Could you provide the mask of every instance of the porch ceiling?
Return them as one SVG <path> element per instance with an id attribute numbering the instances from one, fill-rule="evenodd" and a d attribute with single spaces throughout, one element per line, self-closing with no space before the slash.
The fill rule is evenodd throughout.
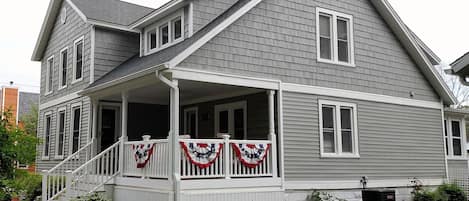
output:
<path id="1" fill-rule="evenodd" d="M 261 92 L 265 90 L 260 89 L 227 85 L 184 80 L 179 80 L 180 96 L 181 105 L 184 105 L 214 100 L 233 97 Z M 129 90 L 129 102 L 139 103 L 160 104 L 166 105 L 169 104 L 169 87 L 162 83 L 158 82 L 147 86 Z M 120 94 L 114 94 L 103 98 L 100 100 L 117 101 L 121 101 L 121 97 Z"/>

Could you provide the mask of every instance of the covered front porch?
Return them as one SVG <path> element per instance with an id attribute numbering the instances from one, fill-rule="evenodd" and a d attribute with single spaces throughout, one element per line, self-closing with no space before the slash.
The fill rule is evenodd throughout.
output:
<path id="1" fill-rule="evenodd" d="M 245 188 L 254 185 L 260 187 L 275 187 L 279 189 L 281 184 L 279 162 L 278 129 L 278 83 L 261 81 L 258 83 L 242 82 L 241 78 L 232 79 L 223 79 L 223 75 L 188 71 L 171 71 L 132 80 L 91 94 L 93 113 L 91 142 L 95 153 L 93 158 L 80 168 L 72 172 L 73 180 L 70 185 L 72 197 L 93 191 L 93 185 L 84 186 L 79 184 L 97 180 L 101 183 L 114 184 L 118 190 L 131 186 L 137 188 L 151 184 L 150 189 L 164 192 L 169 189 L 176 196 L 185 191 L 231 188 Z M 91 179 L 86 175 L 95 175 Z"/>

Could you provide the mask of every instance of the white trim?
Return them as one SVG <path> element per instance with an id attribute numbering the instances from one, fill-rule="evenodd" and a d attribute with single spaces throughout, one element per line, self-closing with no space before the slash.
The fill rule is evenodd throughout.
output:
<path id="1" fill-rule="evenodd" d="M 64 48 L 60 51 L 60 56 L 59 73 L 59 85 L 58 90 L 61 90 L 67 88 L 68 83 L 67 82 L 67 78 L 69 71 L 68 73 L 69 59 L 69 50 L 68 52 L 69 47 L 68 46 Z M 67 51 L 66 52 L 67 55 L 66 68 L 67 73 L 65 78 L 63 76 L 63 63 L 64 65 L 63 56 L 63 52 Z M 65 84 L 66 85 L 62 85 L 63 79 L 65 79 Z"/>
<path id="2" fill-rule="evenodd" d="M 329 181 L 287 181 L 284 189 L 291 190 L 324 190 L 322 189 L 333 190 L 356 189 L 360 189 L 363 187 L 359 180 L 333 180 Z M 367 188 L 383 188 L 400 187 L 404 187 L 408 188 L 412 186 L 411 179 L 391 179 L 387 180 L 370 180 L 367 184 Z M 425 186 L 435 186 L 440 185 L 444 183 L 445 179 L 420 179 Z"/>
<path id="3" fill-rule="evenodd" d="M 78 140 L 78 145 L 77 150 L 81 149 L 80 148 L 81 134 L 82 124 L 83 110 L 83 106 L 82 108 L 83 103 L 81 101 L 76 103 L 71 104 L 70 111 L 71 111 L 70 116 L 70 130 L 69 155 L 73 154 L 73 138 L 74 132 L 73 134 L 74 120 L 75 116 L 74 112 L 76 109 L 80 109 L 79 125 Z"/>
<path id="4" fill-rule="evenodd" d="M 246 179 L 232 179 L 227 181 L 226 179 L 214 179 L 209 182 L 201 182 L 201 180 L 185 180 L 181 181 L 181 190 L 194 190 L 198 191 L 209 190 L 218 189 L 216 190 L 225 189 L 248 188 L 255 188 L 276 187 L 280 187 L 281 183 L 281 180 L 277 178 L 250 178 Z"/>
<path id="5" fill-rule="evenodd" d="M 233 140 L 235 136 L 234 130 L 235 132 L 235 128 L 234 110 L 239 109 L 243 109 L 243 113 L 244 139 L 246 140 L 248 136 L 247 131 L 247 101 L 236 101 L 238 102 L 234 102 L 223 104 L 219 104 L 214 106 L 214 125 L 215 123 L 214 137 L 218 137 L 218 134 L 220 134 L 219 129 L 219 122 L 220 124 L 219 113 L 222 111 L 228 111 L 228 133 L 231 137 Z"/>
<path id="6" fill-rule="evenodd" d="M 43 134 L 44 144 L 42 154 L 42 160 L 48 160 L 50 159 L 51 151 L 51 146 L 50 148 L 51 142 L 52 124 L 52 111 L 49 111 L 44 113 L 44 120 L 43 125 L 44 123 Z M 46 141 L 47 125 L 47 118 L 50 118 L 49 136 L 49 139 L 47 147 L 48 147 L 48 152 L 47 156 L 45 155 L 46 147 Z"/>
<path id="7" fill-rule="evenodd" d="M 320 149 L 321 158 L 360 158 L 359 151 L 359 145 L 357 115 L 357 105 L 352 103 L 339 102 L 335 101 L 323 100 L 318 100 L 319 122 Z M 334 122 L 334 127 L 335 153 L 325 153 L 324 150 L 323 125 L 322 110 L 323 106 L 330 106 L 334 107 L 334 111 L 335 113 L 333 117 Z M 352 133 L 352 153 L 343 153 L 342 148 L 342 140 L 341 117 L 341 107 L 346 107 L 352 109 L 352 115 L 351 119 L 352 121 L 351 125 L 353 128 L 351 129 Z"/>
<path id="8" fill-rule="evenodd" d="M 49 57 L 48 58 L 46 61 L 46 72 L 45 95 L 46 96 L 52 93 L 53 93 L 53 75 L 55 62 L 54 55 L 53 55 Z M 50 60 L 52 60 L 52 66 L 50 66 Z M 49 79 L 52 79 L 51 83 L 49 85 Z M 52 72 L 52 73 L 50 72 L 51 70 Z"/>
<path id="9" fill-rule="evenodd" d="M 71 8 L 75 10 L 75 11 L 80 17 L 84 22 L 87 22 L 87 18 L 86 15 L 84 15 L 82 11 L 79 9 L 78 8 L 71 0 L 66 0 L 66 1 L 70 6 Z"/>
<path id="10" fill-rule="evenodd" d="M 284 153 L 285 155 L 284 146 L 284 130 L 283 126 L 284 120 L 283 121 L 284 116 L 283 109 L 283 88 L 280 82 L 279 84 L 279 88 L 277 97 L 278 101 L 277 105 L 278 107 L 277 113 L 278 117 L 278 140 L 277 144 L 279 152 L 279 159 L 278 161 L 280 170 L 280 174 L 282 189 L 285 189 L 285 170 L 284 166 L 285 160 Z"/>
<path id="11" fill-rule="evenodd" d="M 67 94 L 69 95 L 62 96 L 59 98 L 54 99 L 45 103 L 41 103 L 39 106 L 39 110 L 43 110 L 45 109 L 71 100 L 76 99 L 81 97 L 82 96 L 78 95 L 78 92 L 74 92 L 76 93 Z"/>
<path id="12" fill-rule="evenodd" d="M 95 31 L 96 33 L 94 24 L 92 27 L 91 25 L 90 38 L 91 45 L 90 54 L 90 82 L 88 83 L 92 84 L 95 80 L 94 75 L 95 77 Z"/>
<path id="13" fill-rule="evenodd" d="M 72 84 L 74 84 L 83 80 L 84 75 L 85 61 L 84 48 L 85 50 L 85 41 L 84 36 L 82 36 L 80 37 L 74 41 L 73 46 L 73 55 L 72 60 L 73 58 L 72 77 Z M 77 43 L 78 45 L 81 41 L 82 47 L 82 64 L 81 69 L 82 67 L 81 73 L 81 77 L 78 79 L 76 79 L 76 71 L 77 65 L 76 67 L 77 57 Z"/>
<path id="14" fill-rule="evenodd" d="M 384 103 L 416 107 L 436 109 L 441 109 L 441 105 L 440 102 L 425 101 L 391 96 L 376 94 L 362 92 L 347 90 L 314 86 L 307 85 L 303 85 L 288 83 L 283 83 L 283 87 L 284 91 L 302 93 L 320 95 L 335 97 L 352 99 Z"/>
<path id="15" fill-rule="evenodd" d="M 252 0 L 235 13 L 230 16 L 227 18 L 221 23 L 215 27 L 190 46 L 180 53 L 175 57 L 168 62 L 168 64 L 169 68 L 173 68 L 175 67 L 189 56 L 196 51 L 205 44 L 233 23 L 246 13 L 256 6 L 256 5 L 262 1 L 263 0 Z"/>
<path id="16" fill-rule="evenodd" d="M 192 0 L 189 4 L 188 11 L 188 36 L 186 37 L 192 37 L 192 36 L 194 32 L 193 27 L 194 29 L 193 22 L 193 4 Z"/>
<path id="17" fill-rule="evenodd" d="M 447 160 L 468 160 L 467 155 L 466 141 L 465 132 L 465 122 L 464 117 L 445 116 L 444 120 L 446 121 L 446 131 L 448 135 L 447 138 L 445 135 L 445 140 L 448 140 L 448 156 Z M 453 142 L 454 139 L 459 139 L 461 144 L 461 156 L 454 155 L 454 151 Z M 456 137 L 453 135 L 452 122 L 458 122 L 459 124 L 459 131 L 460 137 Z M 445 141 L 445 145 L 446 147 L 446 143 Z"/>
<path id="18" fill-rule="evenodd" d="M 244 91 L 229 92 L 221 94 L 214 95 L 212 96 L 207 96 L 199 98 L 186 100 L 182 102 L 181 103 L 182 106 L 193 105 L 195 104 L 208 102 L 212 101 L 225 99 L 242 96 L 250 95 L 262 92 L 260 91 L 248 91 L 242 90 Z"/>
<path id="19" fill-rule="evenodd" d="M 175 68 L 167 71 L 172 73 L 173 78 L 203 82 L 212 83 L 231 85 L 237 86 L 258 88 L 263 89 L 278 90 L 280 81 L 278 80 L 272 80 L 252 77 L 232 75 L 230 74 L 217 73 L 205 71 L 196 70 L 181 68 Z"/>
<path id="20" fill-rule="evenodd" d="M 156 23 L 154 23 L 145 28 L 143 32 L 144 48 L 144 56 L 150 55 L 177 44 L 180 42 L 184 41 L 185 37 L 184 32 L 185 34 L 185 16 L 184 9 L 180 9 L 180 10 L 160 20 Z M 172 32 L 173 30 L 173 21 L 178 18 L 180 18 L 181 22 L 181 37 L 177 39 L 172 38 L 174 37 Z M 168 42 L 165 44 L 161 44 L 161 28 L 167 25 L 168 31 Z M 148 33 L 156 29 L 156 46 L 154 49 L 150 49 L 150 42 Z"/>
<path id="21" fill-rule="evenodd" d="M 101 102 L 99 103 L 98 104 L 98 116 L 96 117 L 98 121 L 97 122 L 97 129 L 98 133 L 95 133 L 97 134 L 92 136 L 96 139 L 96 142 L 98 153 L 102 151 L 102 135 L 103 137 L 102 130 L 102 112 L 104 109 L 107 110 L 113 110 L 115 113 L 114 125 L 115 124 L 114 142 L 117 142 L 119 138 L 121 135 L 121 124 L 122 122 L 121 117 L 122 113 L 121 112 L 121 108 L 122 104 L 121 103 Z"/>
<path id="22" fill-rule="evenodd" d="M 317 61 L 320 62 L 341 65 L 346 66 L 355 67 L 354 44 L 353 25 L 354 23 L 353 16 L 322 8 L 316 7 L 316 41 L 317 57 Z M 320 48 L 320 17 L 321 13 L 324 14 L 329 15 L 331 20 L 331 30 L 330 32 L 331 36 L 330 41 L 331 39 L 331 60 L 321 58 L 320 53 L 321 53 Z M 338 60 L 338 39 L 337 22 L 338 18 L 342 18 L 348 21 L 348 46 L 349 62 L 342 62 Z"/>
<path id="23" fill-rule="evenodd" d="M 448 160 L 448 156 L 446 152 L 447 147 L 446 144 L 445 127 L 444 105 L 442 99 L 440 102 L 441 106 L 441 110 L 440 108 L 441 114 L 441 123 L 442 127 L 441 132 L 442 130 L 442 136 L 443 150 L 444 156 L 445 172 L 446 180 L 450 179 L 449 178 Z"/>
<path id="24" fill-rule="evenodd" d="M 159 16 L 160 15 L 165 13 L 171 9 L 175 6 L 181 3 L 183 3 L 186 1 L 184 0 L 178 0 L 174 1 L 175 0 L 171 1 L 161 7 L 158 8 L 150 14 L 140 19 L 129 26 L 132 29 L 138 28 L 139 26 L 143 25 L 148 21 L 153 19 L 154 18 Z"/>
<path id="25" fill-rule="evenodd" d="M 86 22 L 90 24 L 95 26 L 107 28 L 114 29 L 118 30 L 123 31 L 134 33 L 139 33 L 139 31 L 132 29 L 127 26 L 120 25 L 103 21 L 100 21 L 92 19 L 88 19 Z"/>
<path id="26" fill-rule="evenodd" d="M 62 160 L 64 158 L 65 152 L 66 132 L 67 110 L 67 106 L 64 106 L 57 109 L 56 116 L 57 121 L 56 126 L 55 145 L 55 155 L 54 159 L 58 160 Z M 60 115 L 63 111 L 64 115 L 64 127 L 63 140 L 62 155 L 58 155 L 59 148 L 59 144 L 60 126 Z"/>
<path id="27" fill-rule="evenodd" d="M 184 109 L 184 127 L 184 131 L 183 129 L 184 135 L 189 134 L 188 131 L 187 113 L 191 112 L 195 112 L 195 139 L 198 139 L 198 107 L 196 106 L 194 107 L 192 107 Z"/>

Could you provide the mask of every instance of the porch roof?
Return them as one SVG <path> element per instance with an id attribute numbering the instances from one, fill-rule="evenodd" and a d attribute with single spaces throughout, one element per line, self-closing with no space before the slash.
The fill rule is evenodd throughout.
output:
<path id="1" fill-rule="evenodd" d="M 153 54 L 146 56 L 142 56 L 136 55 L 113 69 L 113 70 L 104 75 L 89 86 L 84 90 L 85 92 L 93 88 L 97 88 L 106 84 L 116 82 L 121 79 L 129 76 L 133 79 L 152 73 L 159 68 L 164 68 L 165 64 L 170 61 L 210 32 L 213 29 L 246 5 L 251 1 L 240 0 L 204 27 L 199 31 L 195 33 L 192 37 L 188 38 L 182 42 Z"/>

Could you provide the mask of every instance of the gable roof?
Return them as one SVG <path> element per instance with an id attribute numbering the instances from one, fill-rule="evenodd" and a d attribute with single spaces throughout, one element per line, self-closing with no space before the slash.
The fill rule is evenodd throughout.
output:
<path id="1" fill-rule="evenodd" d="M 49 6 L 38 37 L 35 48 L 33 52 L 31 60 L 36 61 L 40 61 L 42 58 L 52 31 L 54 27 L 55 21 L 60 12 L 63 2 L 67 2 L 78 14 L 85 22 L 98 26 L 127 31 L 136 32 L 128 27 L 130 24 L 151 13 L 154 9 L 118 0 L 50 0 Z"/>
<path id="2" fill-rule="evenodd" d="M 433 65 L 437 65 L 441 64 L 441 58 L 439 58 L 437 54 L 432 51 L 415 33 L 406 25 L 406 27 L 409 31 L 411 35 L 414 39 L 420 48 L 424 51 L 425 55 L 430 61 Z"/>
<path id="3" fill-rule="evenodd" d="M 457 59 L 452 63 L 450 65 L 452 68 L 452 73 L 457 74 L 469 74 L 469 52 L 467 52 L 467 53 Z"/>

